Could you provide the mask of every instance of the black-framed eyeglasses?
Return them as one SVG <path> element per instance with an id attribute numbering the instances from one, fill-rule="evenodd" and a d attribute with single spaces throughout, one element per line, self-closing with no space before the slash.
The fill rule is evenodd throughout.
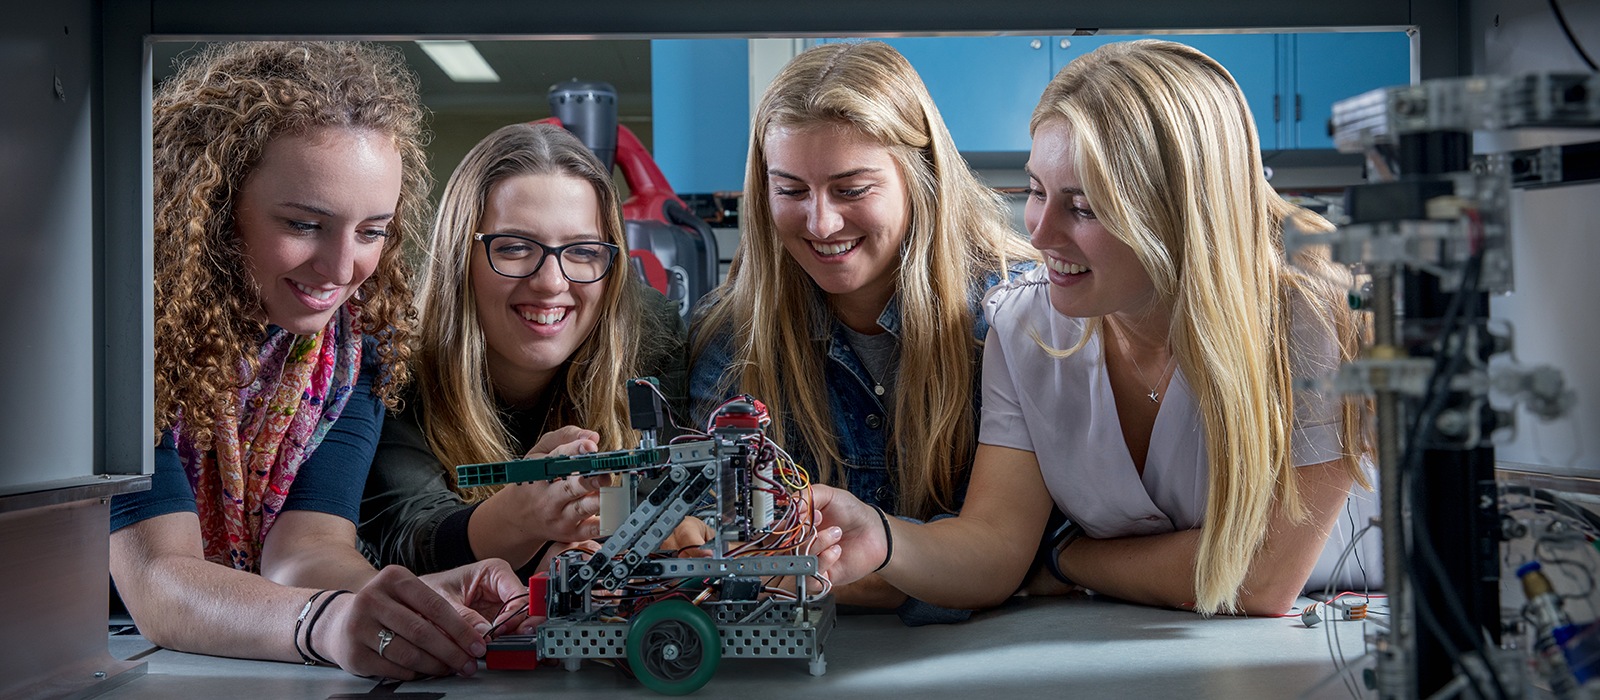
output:
<path id="1" fill-rule="evenodd" d="M 594 241 L 584 241 L 553 247 L 528 238 L 512 234 L 478 234 L 473 237 L 482 242 L 492 268 L 498 274 L 512 278 L 525 278 L 537 273 L 547 258 L 553 256 L 557 259 L 559 268 L 567 280 L 574 283 L 590 283 L 598 281 L 607 274 L 620 249 L 617 245 Z"/>

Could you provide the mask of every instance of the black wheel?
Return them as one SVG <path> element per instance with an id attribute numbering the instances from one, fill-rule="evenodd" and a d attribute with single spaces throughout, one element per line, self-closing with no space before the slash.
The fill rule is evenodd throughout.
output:
<path id="1" fill-rule="evenodd" d="M 681 695 L 693 692 L 706 684 L 715 673 L 721 659 L 721 638 L 715 626 L 706 613 L 687 601 L 675 599 L 651 605 L 636 616 L 631 625 L 627 643 L 627 656 L 630 668 L 645 686 L 665 695 Z"/>

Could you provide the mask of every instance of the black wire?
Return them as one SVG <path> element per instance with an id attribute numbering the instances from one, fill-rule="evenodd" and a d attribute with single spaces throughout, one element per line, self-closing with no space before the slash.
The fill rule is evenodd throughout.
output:
<path id="1" fill-rule="evenodd" d="M 495 625 L 484 635 L 487 639 L 496 636 L 499 632 L 500 628 L 512 620 L 517 619 L 518 614 L 513 614 Z M 501 610 L 496 616 L 504 615 L 518 599 L 528 598 L 529 594 L 525 593 L 514 596 L 503 605 Z"/>
<path id="2" fill-rule="evenodd" d="M 1370 581 L 1359 554 L 1360 545 L 1358 544 L 1352 552 L 1362 576 L 1363 591 L 1367 591 L 1370 587 Z M 1349 501 L 1347 500 L 1345 511 L 1351 526 L 1351 533 L 1356 532 L 1356 522 L 1353 515 Z"/>
<path id="3" fill-rule="evenodd" d="M 1553 13 L 1566 37 L 1572 46 L 1591 71 L 1600 71 L 1600 70 L 1579 43 L 1572 32 L 1555 0 L 1548 0 Z"/>
<path id="4" fill-rule="evenodd" d="M 1425 497 L 1420 476 L 1423 445 L 1431 436 L 1435 422 L 1450 394 L 1448 387 L 1450 379 L 1458 374 L 1469 350 L 1465 337 L 1459 338 L 1452 349 L 1451 342 L 1469 297 L 1474 297 L 1472 304 L 1476 306 L 1476 288 L 1481 271 L 1482 255 L 1481 251 L 1469 258 L 1458 287 L 1448 303 L 1440 333 L 1440 346 L 1424 398 L 1424 408 L 1417 415 L 1408 432 L 1409 438 L 1401 464 L 1404 473 L 1414 475 L 1409 481 L 1413 511 L 1425 512 Z M 1479 630 L 1474 626 L 1435 549 L 1428 528 L 1413 528 L 1413 554 L 1419 554 L 1434 579 L 1454 622 L 1482 658 L 1500 698 L 1510 698 L 1486 649 Z M 1421 579 L 1413 568 L 1410 574 L 1418 594 L 1418 610 L 1431 618 L 1433 613 L 1421 595 Z M 1451 642 L 1435 631 L 1442 645 L 1453 646 Z"/>

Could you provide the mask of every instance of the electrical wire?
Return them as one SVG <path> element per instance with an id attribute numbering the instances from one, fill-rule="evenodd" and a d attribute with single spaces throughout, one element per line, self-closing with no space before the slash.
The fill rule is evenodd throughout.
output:
<path id="1" fill-rule="evenodd" d="M 499 635 L 500 628 L 512 620 L 516 619 L 519 615 L 526 615 L 526 606 L 520 610 L 514 612 L 497 623 L 485 634 L 485 638 L 493 638 Z M 501 610 L 496 616 L 497 619 L 506 614 L 519 599 L 524 599 L 529 597 L 529 593 L 524 593 L 513 597 L 505 602 Z"/>
<path id="2" fill-rule="evenodd" d="M 1447 304 L 1439 336 L 1439 348 L 1423 399 L 1423 410 L 1419 411 L 1407 432 L 1408 439 L 1400 467 L 1414 513 L 1425 513 L 1426 496 L 1419 477 L 1423 445 L 1430 439 L 1438 417 L 1450 395 L 1449 380 L 1460 372 L 1468 351 L 1466 338 L 1452 340 L 1463 317 L 1472 318 L 1472 310 L 1464 308 L 1470 302 L 1475 309 L 1478 280 L 1481 274 L 1483 251 L 1475 246 L 1463 272 L 1460 283 Z M 1412 551 L 1407 561 L 1414 561 L 1418 554 L 1431 574 L 1454 622 L 1471 644 L 1474 652 L 1483 658 L 1498 698 L 1510 698 L 1477 630 L 1473 626 L 1444 566 L 1435 549 L 1428 528 L 1412 528 Z M 1450 639 L 1444 639 L 1442 627 L 1422 594 L 1423 581 L 1415 567 L 1407 567 L 1416 592 L 1417 610 L 1453 661 L 1459 662 L 1460 651 Z M 1471 679 L 1480 696 L 1488 697 L 1475 676 Z M 1475 214 L 1471 218 L 1476 227 L 1481 227 L 1481 220 Z"/>
<path id="3" fill-rule="evenodd" d="M 1590 57 L 1577 40 L 1565 19 L 1563 13 L 1555 0 L 1548 0 L 1553 13 L 1567 39 L 1579 56 L 1591 71 L 1600 71 L 1595 62 Z"/>

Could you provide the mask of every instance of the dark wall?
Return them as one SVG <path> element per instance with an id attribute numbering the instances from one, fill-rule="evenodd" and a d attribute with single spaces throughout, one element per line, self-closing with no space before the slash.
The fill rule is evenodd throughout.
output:
<path id="1" fill-rule="evenodd" d="M 91 0 L 16 4 L 0 25 L 0 151 L 0 330 L 0 446 L 0 487 L 93 474 L 95 444 L 95 235 L 91 98 L 94 93 L 97 17 Z"/>

